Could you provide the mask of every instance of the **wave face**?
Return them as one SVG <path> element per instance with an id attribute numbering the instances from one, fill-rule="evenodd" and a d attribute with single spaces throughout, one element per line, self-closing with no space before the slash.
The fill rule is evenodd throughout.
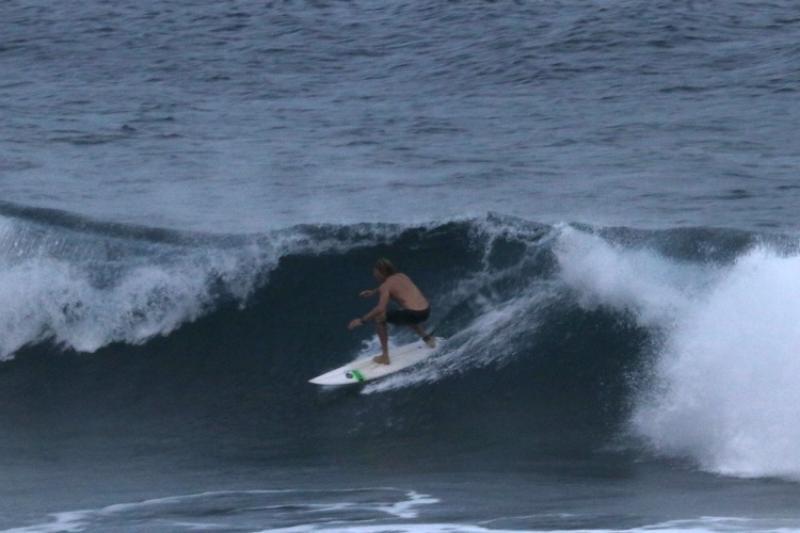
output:
<path id="1" fill-rule="evenodd" d="M 800 254 L 793 239 L 711 228 L 694 228 L 657 231 L 565 225 L 549 226 L 497 215 L 410 227 L 394 225 L 304 226 L 258 235 L 211 236 L 102 223 L 64 213 L 2 204 L 0 210 L 0 321 L 0 385 L 9 399 L 0 416 L 9 428 L 19 422 L 69 435 L 78 418 L 85 433 L 175 439 L 198 454 L 253 455 L 302 462 L 310 458 L 375 460 L 391 450 L 395 461 L 474 460 L 508 465 L 552 455 L 593 453 L 611 443 L 691 461 L 702 469 L 737 476 L 800 477 L 800 398 L 792 378 L 800 368 L 795 354 L 799 341 Z M 350 335 L 343 326 L 370 305 L 354 296 L 370 284 L 369 267 L 378 255 L 393 258 L 428 293 L 434 309 L 430 325 L 448 340 L 436 357 L 414 370 L 353 390 L 318 390 L 306 380 L 377 347 L 366 328 Z M 411 340 L 410 332 L 394 331 L 396 344 Z"/>

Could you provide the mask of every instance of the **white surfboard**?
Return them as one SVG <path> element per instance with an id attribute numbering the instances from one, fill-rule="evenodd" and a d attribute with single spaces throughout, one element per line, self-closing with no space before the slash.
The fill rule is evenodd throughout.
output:
<path id="1" fill-rule="evenodd" d="M 390 361 L 389 365 L 380 364 L 373 361 L 373 357 L 379 356 L 380 352 L 367 357 L 353 361 L 343 366 L 309 380 L 309 382 L 319 385 L 344 385 L 361 383 L 383 377 L 409 367 L 431 356 L 438 348 L 445 339 L 436 337 L 436 348 L 429 348 L 422 340 L 399 347 L 391 349 L 389 353 Z"/>

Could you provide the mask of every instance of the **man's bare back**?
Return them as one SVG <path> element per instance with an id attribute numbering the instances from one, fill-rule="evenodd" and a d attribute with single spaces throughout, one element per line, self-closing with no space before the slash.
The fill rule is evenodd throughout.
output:
<path id="1" fill-rule="evenodd" d="M 389 294 L 390 298 L 394 300 L 405 309 L 421 311 L 429 308 L 429 303 L 418 287 L 414 284 L 408 276 L 402 273 L 390 275 L 378 289 L 380 291 L 386 290 Z"/>

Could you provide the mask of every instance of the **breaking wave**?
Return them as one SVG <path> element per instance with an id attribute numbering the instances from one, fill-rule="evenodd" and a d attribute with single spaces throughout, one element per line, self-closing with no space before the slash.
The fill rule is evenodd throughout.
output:
<path id="1" fill-rule="evenodd" d="M 225 431 L 275 443 L 270 454 L 339 453 L 342 447 L 362 450 L 378 442 L 401 449 L 443 452 L 441 435 L 448 435 L 448 455 L 488 454 L 494 462 L 539 453 L 580 453 L 623 440 L 630 448 L 690 461 L 702 469 L 734 476 L 773 476 L 800 480 L 800 396 L 794 378 L 800 371 L 797 349 L 800 344 L 800 255 L 794 238 L 707 228 L 679 228 L 657 231 L 564 224 L 551 226 L 499 215 L 410 226 L 369 224 L 302 226 L 256 235 L 204 235 L 104 223 L 61 212 L 0 203 L 0 358 L 0 384 L 11 399 L 2 416 L 25 414 L 42 402 L 58 402 L 66 413 L 87 408 L 88 397 L 107 400 L 90 404 L 98 424 L 124 413 L 134 428 L 138 418 L 176 417 L 195 422 L 177 429 L 165 422 L 157 431 L 208 431 L 207 420 L 224 420 Z M 351 392 L 317 390 L 306 380 L 376 347 L 366 328 L 351 335 L 343 326 L 369 305 L 353 295 L 370 284 L 369 267 L 376 256 L 390 256 L 422 286 L 433 303 L 432 327 L 448 340 L 436 356 L 412 372 L 401 373 Z M 411 340 L 410 332 L 396 331 L 392 342 Z M 380 395 L 379 402 L 364 402 L 364 395 Z M 120 379 L 137 385 L 120 388 Z"/>

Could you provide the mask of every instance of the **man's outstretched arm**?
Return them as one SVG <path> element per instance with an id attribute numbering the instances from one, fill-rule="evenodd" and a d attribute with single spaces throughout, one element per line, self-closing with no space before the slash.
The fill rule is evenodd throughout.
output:
<path id="1" fill-rule="evenodd" d="M 353 329 L 360 326 L 369 321 L 383 315 L 388 305 L 390 294 L 389 288 L 385 284 L 377 289 L 380 293 L 378 304 L 369 312 L 367 314 L 360 318 L 353 319 L 348 325 L 348 329 Z"/>
<path id="2" fill-rule="evenodd" d="M 368 313 L 361 318 L 361 322 L 366 322 L 371 320 L 385 313 L 386 309 L 388 305 L 390 292 L 388 287 L 384 283 L 379 289 L 380 294 L 378 304 Z"/>

